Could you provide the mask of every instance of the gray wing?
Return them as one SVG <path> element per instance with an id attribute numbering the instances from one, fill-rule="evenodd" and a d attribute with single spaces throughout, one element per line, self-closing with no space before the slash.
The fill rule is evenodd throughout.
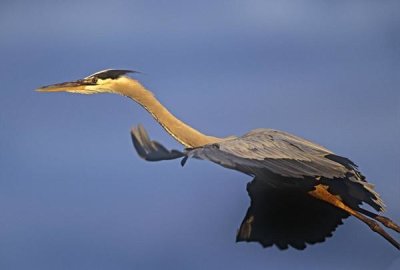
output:
<path id="1" fill-rule="evenodd" d="M 168 150 L 162 145 L 156 141 L 151 141 L 146 131 L 142 125 L 138 125 L 138 126 L 131 129 L 131 136 L 133 144 L 139 156 L 144 159 L 148 161 L 156 161 L 176 159 L 184 156 L 184 154 L 177 150 Z"/>
<path id="2" fill-rule="evenodd" d="M 362 202 L 366 202 L 377 210 L 384 210 L 384 205 L 378 194 L 373 190 L 373 186 L 365 181 L 365 177 L 360 173 L 356 165 L 349 159 L 336 155 L 324 147 L 304 139 L 285 132 L 269 129 L 257 129 L 239 137 L 231 138 L 215 143 L 192 149 L 188 149 L 187 156 L 211 161 L 225 167 L 246 173 L 268 181 L 270 185 L 277 187 L 293 186 L 304 187 L 311 187 L 319 183 L 330 187 L 330 191 L 341 196 L 347 204 L 356 207 Z"/>
<path id="3" fill-rule="evenodd" d="M 285 132 L 269 129 L 258 129 L 248 133 L 241 137 L 233 138 L 216 143 L 193 149 L 188 151 L 188 156 L 208 160 L 229 168 L 239 170 L 252 175 L 256 175 L 259 170 L 267 170 L 272 173 L 287 177 L 302 178 L 309 176 L 314 177 L 318 176 L 330 178 L 343 177 L 348 171 L 343 165 L 325 157 L 334 153 L 321 146 L 301 138 Z"/>

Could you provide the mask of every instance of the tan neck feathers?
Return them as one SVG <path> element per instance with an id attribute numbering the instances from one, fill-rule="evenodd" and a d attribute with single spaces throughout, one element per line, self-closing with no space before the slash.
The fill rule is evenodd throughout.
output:
<path id="1" fill-rule="evenodd" d="M 145 89 L 141 84 L 136 81 L 127 78 L 127 82 L 120 88 L 120 93 L 131 98 L 145 108 L 153 117 L 173 138 L 186 147 L 196 147 L 220 141 L 222 139 L 216 137 L 208 136 L 191 127 L 177 118 L 164 107 L 149 90 Z"/>

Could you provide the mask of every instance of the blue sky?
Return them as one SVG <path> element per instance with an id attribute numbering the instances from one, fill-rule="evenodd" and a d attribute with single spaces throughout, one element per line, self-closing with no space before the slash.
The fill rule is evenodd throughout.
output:
<path id="1" fill-rule="evenodd" d="M 400 52 L 400 22 L 398 1 L 280 1 L 2 1 L 0 5 L 0 77 L 2 84 L 0 95 L 0 240 L 0 268 L 5 269 L 142 269 L 168 268 L 205 269 L 293 269 L 349 269 L 397 269 L 400 264 L 399 253 L 357 220 L 349 218 L 326 243 L 313 246 L 302 252 L 291 250 L 281 252 L 275 248 L 263 249 L 257 244 L 234 244 L 235 234 L 249 204 L 245 186 L 251 178 L 206 162 L 191 161 L 182 169 L 178 161 L 147 163 L 137 157 L 130 142 L 129 128 L 141 122 L 153 137 L 169 147 L 180 148 L 141 108 L 127 99 L 111 95 L 86 96 L 62 94 L 40 94 L 33 91 L 38 86 L 76 79 L 105 68 L 124 68 L 142 71 L 137 77 L 176 115 L 205 133 L 218 136 L 239 135 L 260 126 L 285 130 L 315 141 L 356 162 L 370 181 L 374 183 L 388 206 L 387 214 L 400 222 L 400 148 L 398 140 L 400 133 Z"/>

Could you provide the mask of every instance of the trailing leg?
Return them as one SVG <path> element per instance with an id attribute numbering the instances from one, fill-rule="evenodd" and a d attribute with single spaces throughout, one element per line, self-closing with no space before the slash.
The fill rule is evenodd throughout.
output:
<path id="1" fill-rule="evenodd" d="M 341 201 L 339 197 L 332 194 L 328 192 L 328 186 L 322 185 L 317 185 L 314 190 L 310 191 L 309 194 L 317 199 L 322 200 L 339 208 L 351 215 L 357 218 L 369 226 L 371 230 L 379 234 L 383 237 L 395 247 L 400 250 L 400 244 L 381 228 L 379 224 L 375 221 L 366 217 L 358 212 L 354 210 Z"/>

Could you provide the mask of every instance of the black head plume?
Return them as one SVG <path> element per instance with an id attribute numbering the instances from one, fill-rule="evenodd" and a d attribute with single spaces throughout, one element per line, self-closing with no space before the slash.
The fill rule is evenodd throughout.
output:
<path id="1" fill-rule="evenodd" d="M 106 69 L 108 70 L 103 70 L 90 75 L 84 79 L 92 78 L 105 79 L 116 79 L 128 73 L 139 73 L 138 71 L 128 70 Z"/>

